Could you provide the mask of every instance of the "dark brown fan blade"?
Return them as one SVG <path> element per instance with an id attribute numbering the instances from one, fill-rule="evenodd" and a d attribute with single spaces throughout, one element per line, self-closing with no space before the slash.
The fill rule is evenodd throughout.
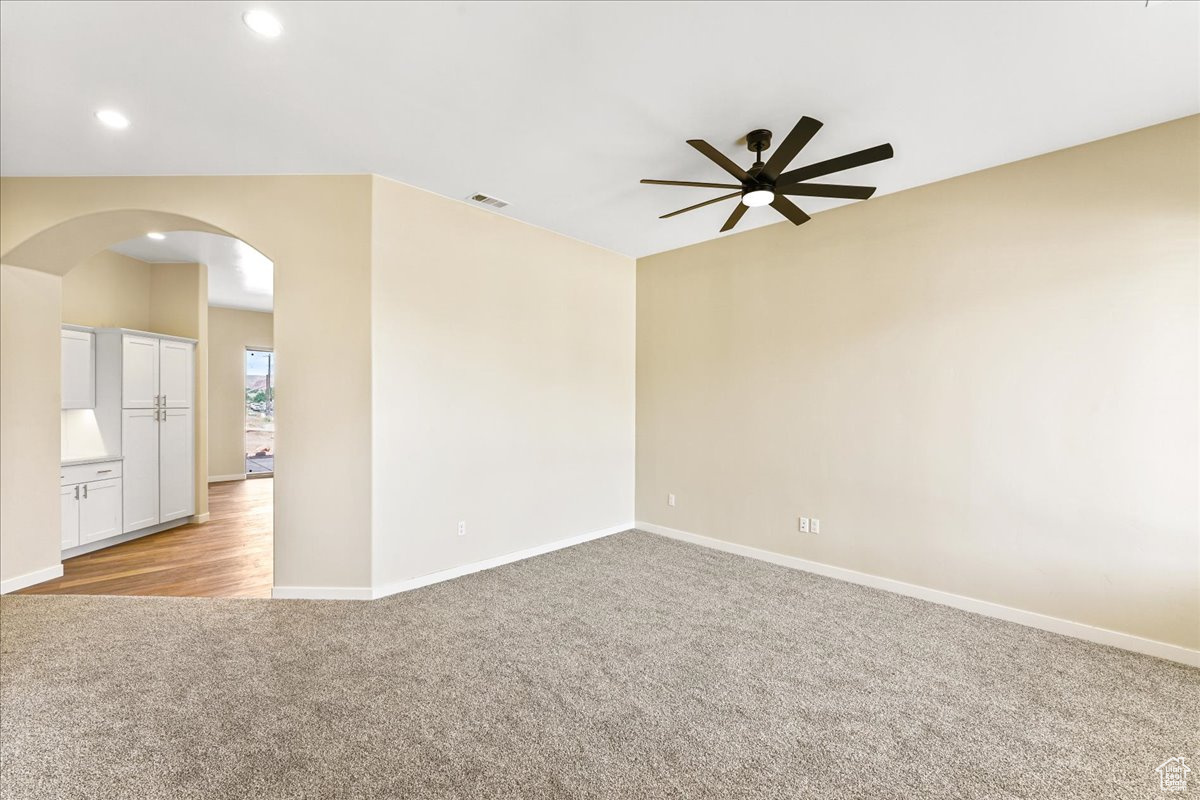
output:
<path id="1" fill-rule="evenodd" d="M 643 179 L 639 182 L 643 184 L 664 185 L 696 187 L 741 189 L 741 184 L 716 183 L 700 182 Z"/>
<path id="2" fill-rule="evenodd" d="M 776 186 L 774 191 L 778 194 L 797 196 L 806 196 L 862 200 L 870 198 L 876 192 L 876 187 L 855 186 L 847 185 L 799 183 L 787 186 Z"/>
<path id="3" fill-rule="evenodd" d="M 801 118 L 796 125 L 770 157 L 760 172 L 759 176 L 773 182 L 808 143 L 823 125 L 820 121 L 805 116 Z"/>
<path id="4" fill-rule="evenodd" d="M 723 232 L 730 230 L 737 224 L 748 208 L 740 201 L 720 230 Z"/>
<path id="5" fill-rule="evenodd" d="M 689 206 L 661 216 L 658 218 L 664 219 L 696 209 L 700 208 L 707 205 L 740 196 L 742 191 L 738 191 Z"/>
<path id="6" fill-rule="evenodd" d="M 782 174 L 778 177 L 777 185 L 789 185 L 813 178 L 872 163 L 891 158 L 894 154 L 891 144 L 884 144 L 796 169 Z"/>
<path id="7" fill-rule="evenodd" d="M 777 195 L 775 199 L 770 205 L 790 221 L 797 225 L 802 224 L 810 219 L 810 216 L 785 197 Z"/>
<path id="8" fill-rule="evenodd" d="M 699 139 L 687 140 L 688 144 L 706 156 L 724 170 L 740 181 L 748 181 L 750 177 L 746 171 L 707 142 Z"/>

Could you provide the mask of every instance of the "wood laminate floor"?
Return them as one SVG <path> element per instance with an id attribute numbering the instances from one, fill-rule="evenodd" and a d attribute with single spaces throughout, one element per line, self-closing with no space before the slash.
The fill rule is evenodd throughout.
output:
<path id="1" fill-rule="evenodd" d="M 273 478 L 262 478 L 209 485 L 210 520 L 203 524 L 191 524 L 65 560 L 63 577 L 24 589 L 19 594 L 150 595 L 154 596 L 270 597 L 273 574 L 273 527 L 272 516 Z"/>

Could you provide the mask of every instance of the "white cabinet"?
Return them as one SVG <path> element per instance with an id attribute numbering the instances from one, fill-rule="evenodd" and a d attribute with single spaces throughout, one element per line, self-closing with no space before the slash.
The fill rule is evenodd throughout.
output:
<path id="1" fill-rule="evenodd" d="M 159 384 L 160 406 L 168 408 L 192 408 L 194 377 L 194 345 L 188 342 L 163 339 L 159 344 Z"/>
<path id="2" fill-rule="evenodd" d="M 158 406 L 160 391 L 159 386 L 160 364 L 160 339 L 155 337 L 124 334 L 122 338 L 121 364 L 122 380 L 122 408 L 153 408 Z"/>
<path id="3" fill-rule="evenodd" d="M 123 501 L 124 531 L 129 532 L 159 523 L 159 417 L 161 412 L 157 409 L 127 409 L 122 412 L 122 453 L 124 457 L 124 494 Z"/>
<path id="4" fill-rule="evenodd" d="M 159 434 L 159 471 L 160 523 L 195 514 L 195 489 L 193 448 L 194 430 L 192 409 L 167 408 L 161 411 Z"/>
<path id="5" fill-rule="evenodd" d="M 60 545 L 65 550 L 122 534 L 122 472 L 119 460 L 100 463 L 66 466 L 62 468 L 60 491 L 61 528 Z"/>
<path id="6" fill-rule="evenodd" d="M 79 501 L 79 537 L 80 545 L 122 534 L 122 479 L 111 479 L 82 484 L 82 496 Z"/>
<path id="7" fill-rule="evenodd" d="M 91 331 L 63 328 L 61 332 L 61 408 L 65 410 L 94 408 L 96 404 L 95 379 L 95 338 Z"/>
<path id="8" fill-rule="evenodd" d="M 195 387 L 195 341 L 178 337 L 124 329 L 99 328 L 95 329 L 97 422 L 108 452 L 120 452 L 123 459 L 122 473 L 107 475 L 89 475 L 81 504 L 97 498 L 80 517 L 79 546 L 111 536 L 115 521 L 116 533 L 134 533 L 196 514 L 194 393 Z M 98 485 L 97 479 L 121 477 L 112 485 Z M 64 530 L 64 542 L 70 534 Z"/>
<path id="9" fill-rule="evenodd" d="M 60 486 L 61 524 L 61 549 L 65 550 L 79 545 L 79 505 L 81 490 L 79 485 Z"/>

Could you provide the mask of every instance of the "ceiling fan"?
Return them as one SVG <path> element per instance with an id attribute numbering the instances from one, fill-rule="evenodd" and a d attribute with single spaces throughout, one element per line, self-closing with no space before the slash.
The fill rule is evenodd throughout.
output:
<path id="1" fill-rule="evenodd" d="M 662 215 L 661 220 L 715 203 L 740 196 L 740 201 L 721 228 L 723 233 L 736 226 L 748 208 L 769 205 L 797 226 L 809 220 L 810 216 L 789 200 L 787 196 L 806 196 L 861 200 L 871 197 L 877 188 L 872 187 L 804 182 L 810 179 L 891 158 L 894 154 L 891 144 L 884 144 L 788 171 L 783 171 L 823 125 L 811 117 L 802 117 L 772 156 L 763 164 L 761 153 L 770 148 L 771 131 L 763 129 L 751 131 L 746 137 L 748 149 L 756 154 L 756 161 L 749 169 L 743 169 L 706 141 L 699 139 L 687 140 L 689 144 L 736 179 L 738 183 L 721 183 L 643 179 L 641 183 L 650 184 L 732 189 L 736 191 Z"/>

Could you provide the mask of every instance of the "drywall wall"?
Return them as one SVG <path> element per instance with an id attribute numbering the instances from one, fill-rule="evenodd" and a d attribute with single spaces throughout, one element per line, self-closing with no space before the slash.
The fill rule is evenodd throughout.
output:
<path id="1" fill-rule="evenodd" d="M 209 353 L 209 477 L 245 476 L 244 430 L 245 426 L 245 352 L 247 348 L 271 349 L 273 345 L 273 317 L 270 313 L 215 307 L 210 307 L 208 313 Z"/>
<path id="2" fill-rule="evenodd" d="M 647 522 L 1195 649 L 1200 643 L 1197 415 L 1200 116 L 1189 118 L 823 213 L 799 229 L 785 223 L 638 260 L 637 518 Z M 821 519 L 820 535 L 797 533 L 801 515 Z"/>
<path id="3" fill-rule="evenodd" d="M 375 587 L 630 522 L 633 508 L 635 268 L 633 260 L 520 222 L 385 179 L 374 178 L 372 288 L 374 519 L 373 573 Z M 466 535 L 457 536 L 458 521 L 466 522 Z"/>
<path id="4" fill-rule="evenodd" d="M 6 265 L 0 267 L 0 402 L 0 579 L 6 582 L 59 565 L 59 436 L 61 396 L 60 375 L 61 345 L 60 334 L 61 278 L 55 275 Z M 21 535 L 27 531 L 39 532 L 52 522 L 54 536 Z M 48 488 L 38 478 L 47 476 L 53 484 Z"/>
<path id="5" fill-rule="evenodd" d="M 290 399 L 278 409 L 276 437 L 280 459 L 275 478 L 275 585 L 300 588 L 304 593 L 359 597 L 370 593 L 371 417 L 370 312 L 371 180 L 369 176 L 256 176 L 246 177 L 0 178 L 0 252 L 6 265 L 40 269 L 60 276 L 106 246 L 155 230 L 209 230 L 242 239 L 271 258 L 275 265 L 275 345 L 281 359 L 292 366 L 280 375 L 279 392 Z M 57 393 L 53 402 L 28 409 L 30 416 L 5 413 L 0 438 L 5 440 L 0 506 L 25 505 L 20 526 L 6 523 L 0 533 L 5 548 L 37 551 L 57 565 L 59 415 Z M 24 326 L 4 324 L 4 351 L 28 346 L 31 335 L 46 338 L 35 346 L 58 352 L 59 298 L 55 293 L 53 308 L 32 308 Z M 0 370 L 3 390 L 58 381 L 58 355 L 43 360 L 5 358 Z M 47 452 L 54 464 L 29 465 L 31 452 Z M 6 560 L 0 567 L 0 578 L 8 578 L 17 565 Z M 21 425 L 33 432 L 14 433 Z"/>
<path id="6" fill-rule="evenodd" d="M 151 264 L 107 250 L 102 250 L 62 277 L 62 322 L 97 327 L 122 327 L 140 330 L 150 330 L 151 284 Z"/>

